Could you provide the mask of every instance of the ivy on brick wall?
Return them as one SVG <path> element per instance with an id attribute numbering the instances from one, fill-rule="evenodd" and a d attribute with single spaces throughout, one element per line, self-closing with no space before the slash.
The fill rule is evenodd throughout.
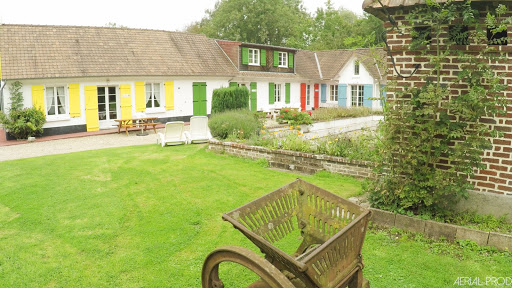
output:
<path id="1" fill-rule="evenodd" d="M 502 5 L 482 16 L 470 1 L 437 3 L 437 1 L 427 0 L 425 5 L 414 7 L 398 25 L 398 31 L 408 36 L 409 51 L 401 52 L 403 57 L 412 59 L 411 65 L 401 67 L 403 74 L 405 69 L 421 63 L 420 69 L 412 77 L 388 82 L 388 99 L 385 109 L 385 123 L 381 126 L 382 137 L 380 158 L 375 171 L 381 176 L 369 182 L 367 188 L 370 193 L 370 200 L 375 207 L 406 213 L 439 215 L 451 210 L 461 197 L 467 197 L 467 190 L 472 188 L 468 180 L 477 170 L 483 168 L 482 157 L 485 151 L 491 148 L 491 137 L 500 137 L 500 133 L 488 121 L 506 110 L 505 81 L 493 66 L 503 60 L 498 48 L 509 39 L 500 36 L 511 19 L 503 17 L 508 10 Z"/>

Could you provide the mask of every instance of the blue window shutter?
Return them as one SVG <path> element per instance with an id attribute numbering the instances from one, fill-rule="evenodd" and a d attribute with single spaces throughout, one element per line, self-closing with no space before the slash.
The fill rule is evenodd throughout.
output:
<path id="1" fill-rule="evenodd" d="M 321 84 L 321 101 L 322 103 L 326 103 L 327 101 L 326 97 L 327 85 L 325 84 Z"/>
<path id="2" fill-rule="evenodd" d="M 338 105 L 341 107 L 346 107 L 347 97 L 347 84 L 339 84 L 338 87 Z"/>
<path id="3" fill-rule="evenodd" d="M 363 106 L 366 107 L 371 108 L 372 106 L 372 100 L 369 99 L 373 97 L 372 92 L 373 94 L 373 85 L 371 84 L 366 84 L 368 85 L 364 85 L 363 95 L 364 99 L 363 100 Z"/>

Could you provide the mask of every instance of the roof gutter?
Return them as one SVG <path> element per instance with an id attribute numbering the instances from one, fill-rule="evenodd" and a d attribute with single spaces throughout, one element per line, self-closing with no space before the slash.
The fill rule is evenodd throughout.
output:
<path id="1" fill-rule="evenodd" d="M 323 76 L 319 62 L 317 55 L 316 51 L 315 53 L 314 51 L 315 61 L 316 59 L 317 68 L 319 72 L 320 79 L 324 80 L 323 79 Z"/>

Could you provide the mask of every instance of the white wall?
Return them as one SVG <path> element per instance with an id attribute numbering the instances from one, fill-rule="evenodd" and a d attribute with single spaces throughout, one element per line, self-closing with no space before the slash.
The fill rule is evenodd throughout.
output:
<path id="1" fill-rule="evenodd" d="M 374 86 L 373 91 L 373 97 L 376 98 L 380 96 L 380 92 L 379 79 L 374 79 L 366 69 L 364 65 L 360 61 L 359 75 L 354 75 L 354 68 L 355 62 L 357 59 L 354 55 L 347 63 L 340 72 L 336 78 L 340 84 L 347 84 L 347 100 L 346 107 L 351 107 L 351 94 L 350 85 L 360 85 L 371 84 Z M 379 100 L 372 100 L 372 109 L 380 109 L 382 108 Z"/>
<path id="2" fill-rule="evenodd" d="M 97 78 L 86 78 L 52 79 L 28 80 L 20 81 L 23 85 L 22 90 L 24 101 L 24 107 L 32 107 L 32 86 L 39 85 L 44 85 L 45 87 L 60 86 L 64 86 L 69 97 L 67 89 L 69 84 L 79 84 L 80 98 L 81 108 L 79 117 L 62 117 L 55 119 L 48 118 L 43 128 L 61 127 L 65 126 L 86 125 L 84 86 L 119 86 L 123 84 L 129 84 L 131 88 L 132 116 L 135 118 L 142 117 L 156 117 L 160 118 L 190 116 L 193 114 L 193 82 L 206 82 L 207 86 L 207 112 L 211 114 L 211 103 L 213 90 L 222 87 L 228 87 L 228 78 L 218 78 L 208 77 L 202 78 L 180 77 L 113 77 L 111 78 L 99 77 Z M 162 99 L 165 99 L 165 89 L 163 85 L 165 81 L 174 81 L 174 110 L 165 110 L 165 102 L 163 101 L 160 109 L 148 110 L 144 112 L 136 112 L 135 99 L 135 82 L 139 81 L 157 83 L 161 83 L 161 91 Z M 4 89 L 4 107 L 9 107 L 10 103 L 8 100 L 10 96 L 8 89 L 11 81 L 8 82 Z M 101 128 L 112 128 L 112 123 L 108 123 Z M 69 101 L 67 101 L 67 110 L 69 113 Z M 118 95 L 118 102 L 121 96 Z"/>

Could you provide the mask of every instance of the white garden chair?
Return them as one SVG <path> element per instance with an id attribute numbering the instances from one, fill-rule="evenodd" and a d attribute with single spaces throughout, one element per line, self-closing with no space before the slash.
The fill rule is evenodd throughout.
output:
<path id="1" fill-rule="evenodd" d="M 189 139 L 189 143 L 204 143 L 208 142 L 208 140 L 212 138 L 212 136 L 209 130 L 208 124 L 208 120 L 207 116 L 194 116 L 190 118 L 190 133 L 186 132 Z"/>
<path id="2" fill-rule="evenodd" d="M 166 122 L 165 129 L 164 133 L 158 133 L 157 144 L 161 144 L 162 147 L 169 145 L 176 145 L 187 144 L 188 142 L 187 136 L 184 132 L 184 121 L 177 121 L 175 122 Z"/>

